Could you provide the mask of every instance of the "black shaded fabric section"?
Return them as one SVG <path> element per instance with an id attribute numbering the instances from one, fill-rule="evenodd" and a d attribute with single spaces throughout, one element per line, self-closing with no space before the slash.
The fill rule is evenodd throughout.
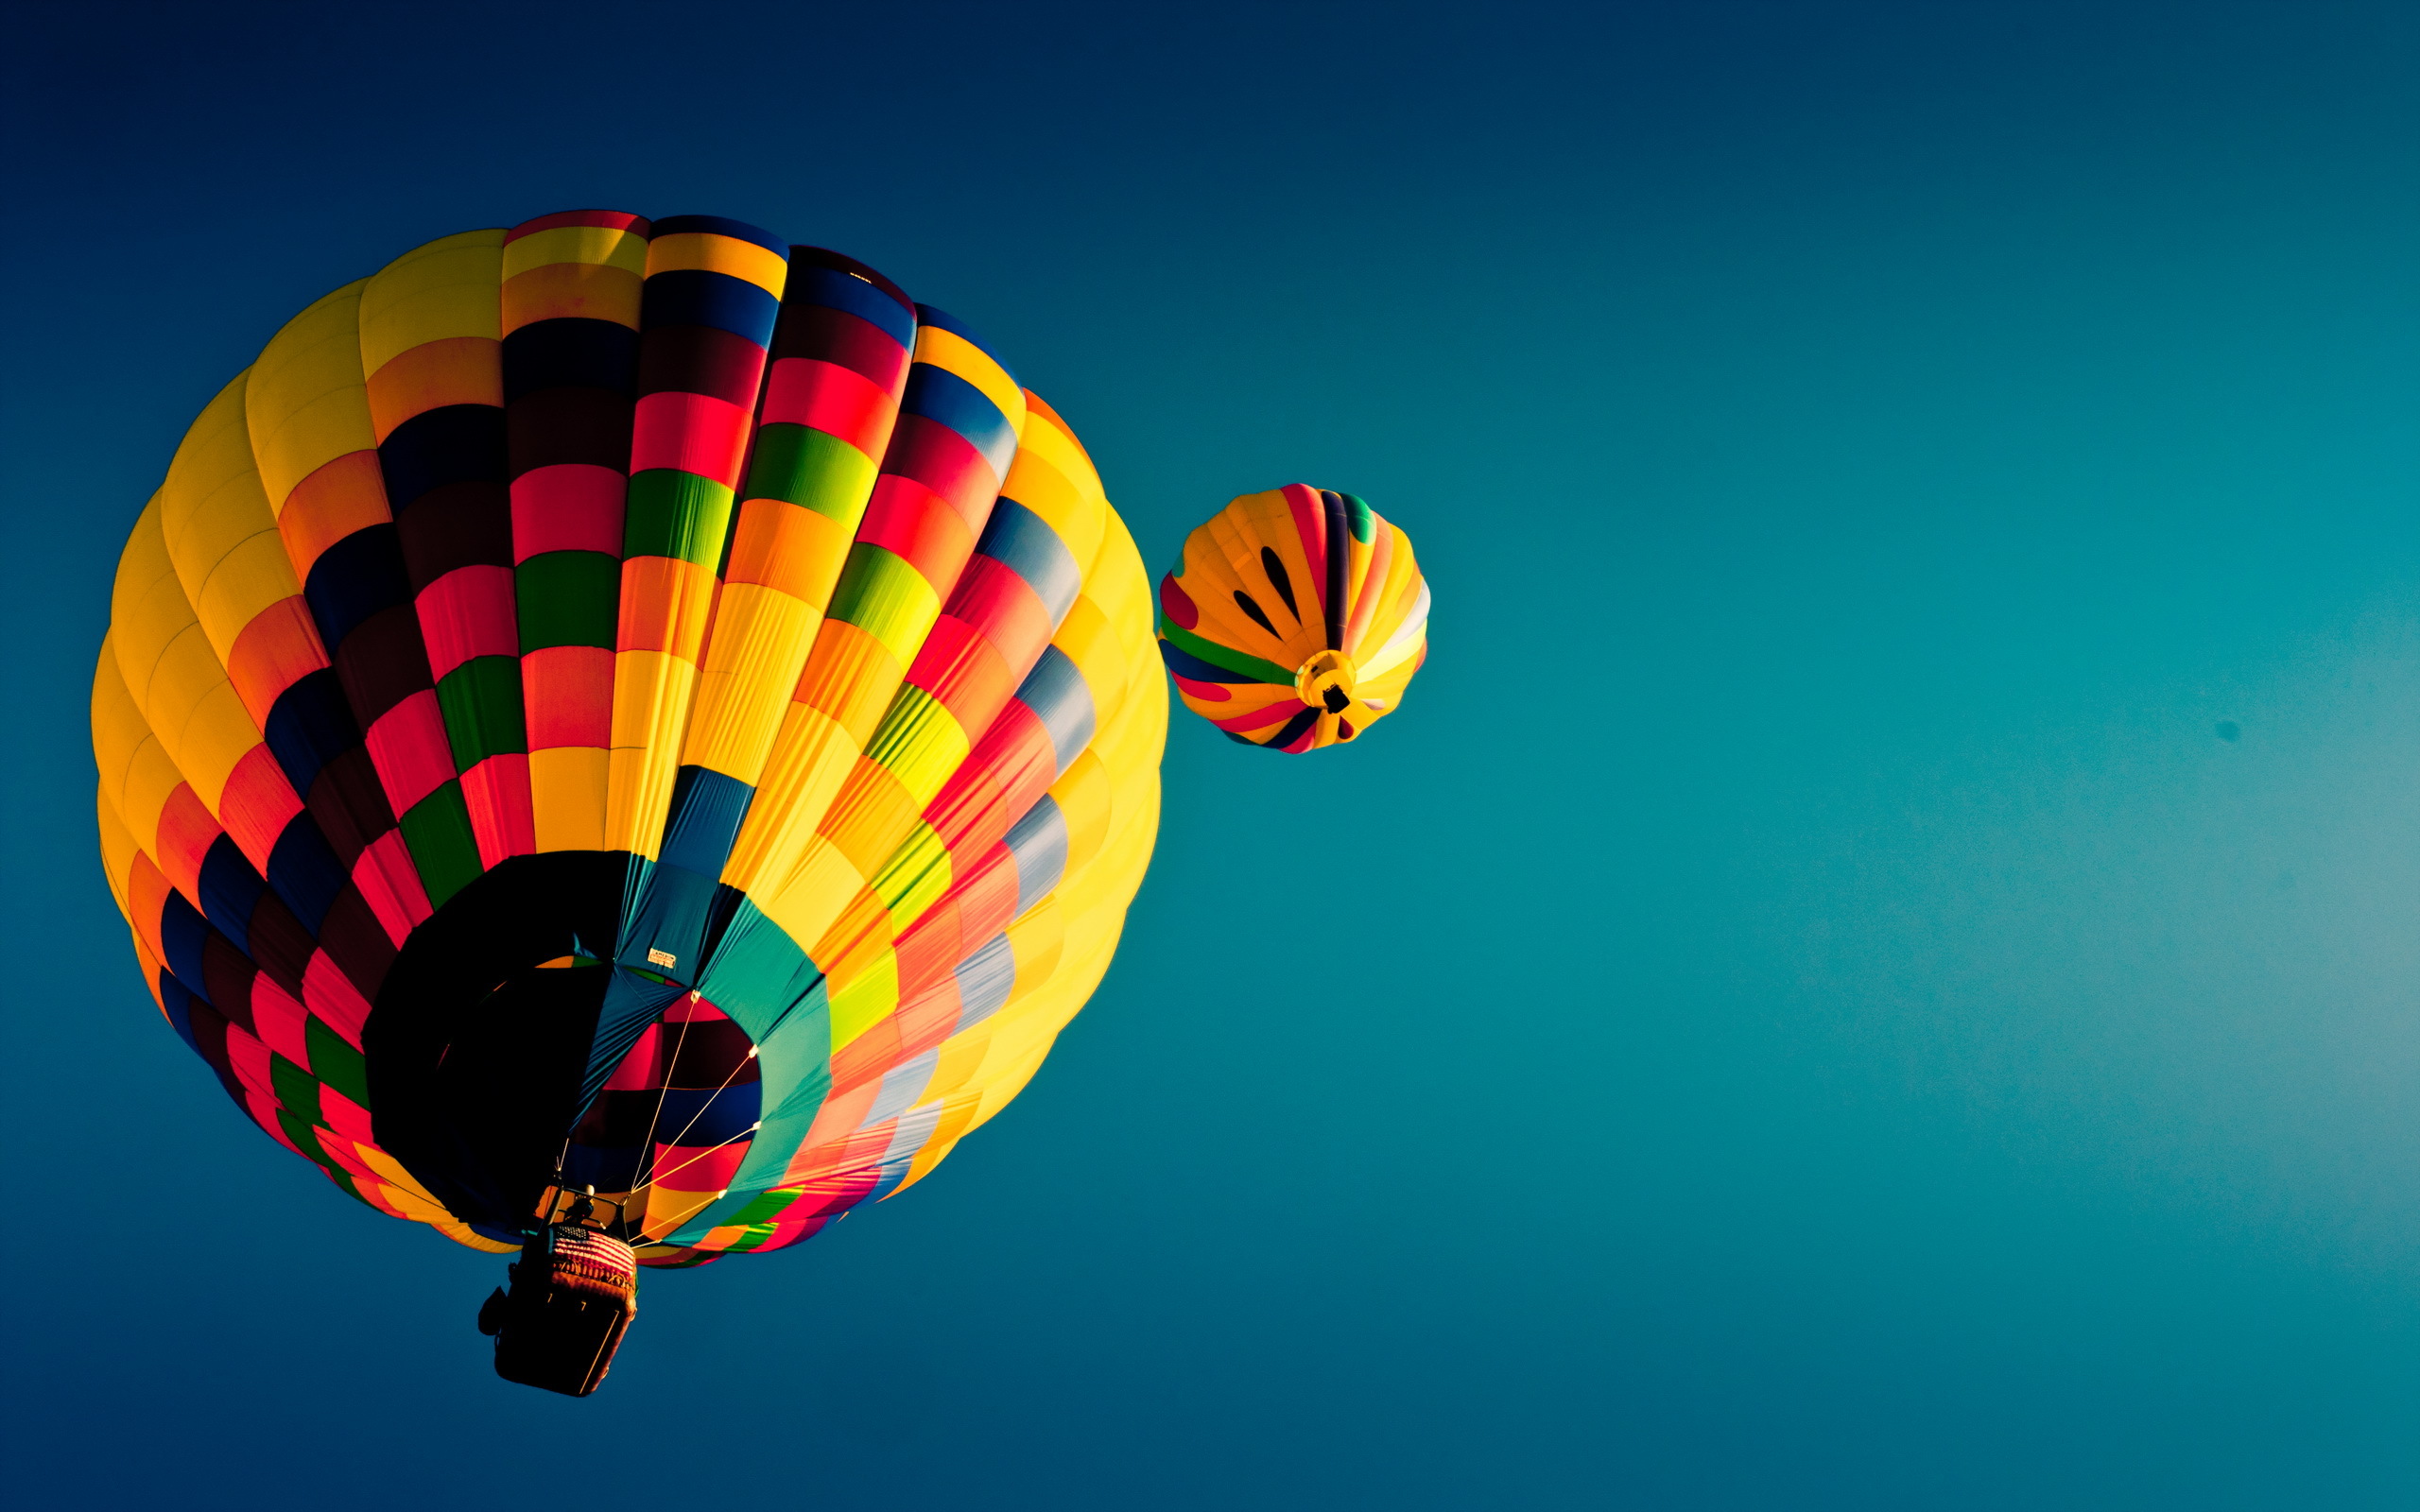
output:
<path id="1" fill-rule="evenodd" d="M 308 809 L 288 823 L 271 850 L 267 881 L 280 903 L 308 935 L 315 935 L 326 911 L 347 881 L 347 875 Z"/>
<path id="2" fill-rule="evenodd" d="M 597 388 L 626 395 L 631 390 L 637 370 L 639 333 L 616 322 L 584 318 L 561 318 L 525 325 L 502 340 L 503 392 L 509 407 L 530 394 L 560 387 Z"/>
<path id="3" fill-rule="evenodd" d="M 319 944 L 364 997 L 374 1001 L 397 955 L 396 949 L 357 887 L 348 885 L 333 902 L 320 924 Z"/>
<path id="4" fill-rule="evenodd" d="M 297 794 L 307 792 L 323 765 L 344 751 L 361 745 L 361 734 L 346 702 L 342 683 L 332 667 L 318 669 L 297 679 L 273 703 L 264 729 L 264 738 Z"/>
<path id="5" fill-rule="evenodd" d="M 775 298 L 762 287 L 735 276 L 702 269 L 684 269 L 655 273 L 646 278 L 642 294 L 641 328 L 649 341 L 660 329 L 678 326 L 704 326 L 725 331 L 769 348 L 780 306 Z"/>
<path id="6" fill-rule="evenodd" d="M 248 922 L 247 954 L 270 979 L 299 1000 L 303 997 L 302 983 L 317 944 L 298 918 L 274 895 L 263 895 Z"/>
<path id="7" fill-rule="evenodd" d="M 625 472 L 629 470 L 633 400 L 626 394 L 587 387 L 563 387 L 533 393 L 515 402 L 509 410 L 509 467 L 512 477 L 544 466 L 565 464 L 599 465 Z"/>
<path id="8" fill-rule="evenodd" d="M 365 730 L 405 698 L 433 686 L 416 611 L 409 604 L 397 604 L 367 619 L 334 651 L 333 662 L 356 717 Z"/>
<path id="9" fill-rule="evenodd" d="M 1349 529 L 1343 497 L 1332 490 L 1321 491 L 1324 527 L 1326 596 L 1325 603 L 1325 647 L 1331 650 L 1341 650 L 1341 632 L 1349 614 L 1349 605 L 1345 602 L 1349 578 Z M 1284 739 L 1273 743 L 1283 745 Z"/>
<path id="10" fill-rule="evenodd" d="M 303 593 L 325 646 L 334 649 L 346 640 L 358 625 L 383 610 L 407 601 L 410 593 L 393 524 L 385 523 L 352 533 L 325 550 L 312 565 Z"/>
<path id="11" fill-rule="evenodd" d="M 826 361 L 854 371 L 886 388 L 897 382 L 907 363 L 907 352 L 913 339 L 912 327 L 906 340 L 900 340 L 872 322 L 838 310 L 812 305 L 786 306 L 773 352 L 776 357 L 803 357 Z"/>
<path id="12" fill-rule="evenodd" d="M 545 969 L 538 963 L 575 954 L 575 945 L 604 951 L 614 942 L 628 856 L 620 852 L 563 851 L 510 858 L 464 887 L 416 929 L 385 978 L 363 1033 L 374 1136 L 449 1210 L 466 1220 L 517 1232 L 526 1225 L 579 1113 L 581 1082 L 611 969 Z"/>
<path id="13" fill-rule="evenodd" d="M 1301 614 L 1288 572 L 1283 561 L 1271 547 L 1264 546 L 1260 552 L 1260 558 L 1266 575 L 1273 589 L 1291 615 L 1299 622 Z"/>
<path id="14" fill-rule="evenodd" d="M 507 481 L 506 415 L 500 407 L 488 404 L 454 404 L 426 411 L 400 423 L 377 448 L 390 510 L 400 518 L 428 491 L 456 483 Z"/>
<path id="15" fill-rule="evenodd" d="M 249 929 L 251 915 L 267 889 L 264 882 L 230 836 L 222 833 L 210 844 L 199 868 L 198 885 L 201 908 L 215 928 L 226 936 L 244 953 L 250 954 Z"/>
<path id="16" fill-rule="evenodd" d="M 642 348 L 636 389 L 641 396 L 661 392 L 684 392 L 707 395 L 752 411 L 766 361 L 765 350 L 744 337 L 713 327 L 688 326 L 649 332 Z"/>
<path id="17" fill-rule="evenodd" d="M 508 486 L 498 481 L 450 484 L 428 492 L 396 523 L 408 577 L 416 593 L 449 573 L 465 565 L 512 565 L 510 496 Z"/>
<path id="18" fill-rule="evenodd" d="M 369 843 L 394 827 L 395 819 L 367 749 L 357 744 L 326 764 L 302 798 L 312 821 L 331 848 L 339 868 L 347 872 Z"/>

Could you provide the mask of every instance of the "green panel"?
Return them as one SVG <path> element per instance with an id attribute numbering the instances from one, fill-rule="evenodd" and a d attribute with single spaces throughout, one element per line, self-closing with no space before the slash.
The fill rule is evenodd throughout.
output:
<path id="1" fill-rule="evenodd" d="M 467 771 L 486 758 L 500 753 L 521 753 L 527 748 L 519 661 L 513 657 L 487 656 L 470 659 L 440 680 L 437 691 L 458 771 Z"/>
<path id="2" fill-rule="evenodd" d="M 483 868 L 458 781 L 449 781 L 401 816 L 400 827 L 432 907 L 441 906 L 463 886 L 480 875 Z"/>
<path id="3" fill-rule="evenodd" d="M 318 1081 L 366 1109 L 370 1105 L 364 1057 L 316 1015 L 307 1018 L 305 1033 L 306 1050 L 311 1061 L 311 1073 Z"/>
<path id="4" fill-rule="evenodd" d="M 1208 662 L 1264 681 L 1280 685 L 1293 685 L 1297 674 L 1275 664 L 1208 640 L 1167 622 L 1164 618 L 1159 627 L 1163 635 L 1180 649 Z"/>
<path id="5" fill-rule="evenodd" d="M 612 648 L 615 645 L 621 563 L 615 557 L 596 552 L 564 551 L 538 554 L 515 568 L 516 605 L 522 652 L 570 645 Z"/>
<path id="6" fill-rule="evenodd" d="M 801 424 L 776 423 L 760 428 L 744 496 L 780 499 L 816 511 L 854 528 L 866 504 L 877 473 L 876 463 L 843 439 Z"/>
<path id="7" fill-rule="evenodd" d="M 624 558 L 647 556 L 671 557 L 712 568 L 720 558 L 732 513 L 733 491 L 709 479 L 674 469 L 652 469 L 634 474 L 630 481 L 625 533 Z"/>
<path id="8" fill-rule="evenodd" d="M 320 1081 L 309 1073 L 276 1052 L 271 1052 L 270 1058 L 272 1091 L 283 1109 L 282 1116 L 290 1115 L 308 1124 L 324 1122 L 319 1100 Z M 317 1147 L 304 1142 L 307 1149 Z"/>
<path id="9" fill-rule="evenodd" d="M 858 627 L 886 646 L 906 667 L 911 661 L 940 613 L 940 597 L 917 568 L 888 549 L 860 541 L 853 546 L 827 611 L 827 617 Z"/>
<path id="10" fill-rule="evenodd" d="M 1366 544 L 1372 541 L 1374 532 L 1374 517 L 1371 507 L 1358 496 L 1347 493 L 1340 495 L 1346 506 L 1348 530 L 1356 541 Z"/>

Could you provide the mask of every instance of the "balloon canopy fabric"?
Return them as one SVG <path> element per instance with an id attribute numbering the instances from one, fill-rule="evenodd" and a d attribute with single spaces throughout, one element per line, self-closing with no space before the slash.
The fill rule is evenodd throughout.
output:
<path id="1" fill-rule="evenodd" d="M 1407 684 L 1425 661 L 1430 595 L 1408 536 L 1356 496 L 1297 485 L 1237 498 L 1186 539 L 1182 559 L 1160 583 L 1159 646 L 1185 706 L 1240 743 L 1295 753 L 1351 741 L 1398 706 Z"/>
<path id="2" fill-rule="evenodd" d="M 728 219 L 579 211 L 437 240 L 309 305 L 201 411 L 124 549 L 92 699 L 102 854 L 146 977 L 166 1019 L 260 1127 L 365 1203 L 493 1252 L 517 1249 L 548 1186 L 595 1187 L 648 1265 L 781 1247 L 920 1177 L 1020 1091 L 1104 972 L 1154 843 L 1166 714 L 1142 562 L 1075 434 L 962 324 L 856 262 Z"/>

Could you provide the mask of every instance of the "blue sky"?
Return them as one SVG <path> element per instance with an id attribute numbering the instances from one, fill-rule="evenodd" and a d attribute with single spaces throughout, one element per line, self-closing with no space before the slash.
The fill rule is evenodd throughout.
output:
<path id="1" fill-rule="evenodd" d="M 497 5 L 56 9 L 15 18 L 1 81 L 13 215 L 0 421 L 12 716 L 0 737 L 0 899 L 11 922 L 1 1440 L 26 1504 L 382 1507 L 520 1504 L 541 1447 L 578 1446 L 576 1483 L 611 1499 L 826 1507 L 2390 1508 L 2420 1497 L 2420 529 L 2419 18 L 2396 6 L 1908 5 L 544 8 Z M 1081 433 L 1152 565 L 1231 495 L 1298 480 L 1357 491 L 1413 533 L 1438 597 L 1431 658 L 1401 713 L 1352 748 L 1286 761 L 1174 728 L 1162 843 L 1113 973 L 1027 1094 L 925 1183 L 791 1252 L 655 1279 L 605 1392 L 575 1403 L 497 1383 L 470 1317 L 501 1264 L 357 1209 L 246 1125 L 148 1005 L 95 861 L 83 707 L 117 545 L 192 415 L 303 303 L 433 236 L 580 205 L 731 215 L 858 256 L 976 327 Z"/>

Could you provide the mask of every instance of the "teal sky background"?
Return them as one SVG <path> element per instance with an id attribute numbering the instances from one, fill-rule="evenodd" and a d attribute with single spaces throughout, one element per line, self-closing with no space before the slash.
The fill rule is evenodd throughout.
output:
<path id="1" fill-rule="evenodd" d="M 28 9 L 0 49 L 11 218 L 0 401 L 0 643 L 12 647 L 0 744 L 0 910 L 9 920 L 0 1439 L 19 1505 L 518 1507 L 551 1485 L 613 1503 L 819 1508 L 2389 1508 L 2420 1500 L 2420 12 L 2402 6 L 1904 4 L 1401 7 L 533 6 Z M 731 215 L 858 256 L 976 327 L 1082 435 L 1155 573 L 1229 496 L 1297 480 L 1359 492 L 1414 536 L 1437 597 L 1430 659 L 1399 713 L 1353 747 L 1293 760 L 1241 749 L 1177 714 L 1159 850 L 1111 976 L 1027 1093 L 924 1183 L 789 1252 L 646 1280 L 640 1319 L 603 1392 L 575 1402 L 497 1382 L 471 1316 L 503 1263 L 359 1209 L 247 1125 L 148 1004 L 96 862 L 85 705 L 117 548 L 194 413 L 305 302 L 434 236 L 584 205 Z"/>

